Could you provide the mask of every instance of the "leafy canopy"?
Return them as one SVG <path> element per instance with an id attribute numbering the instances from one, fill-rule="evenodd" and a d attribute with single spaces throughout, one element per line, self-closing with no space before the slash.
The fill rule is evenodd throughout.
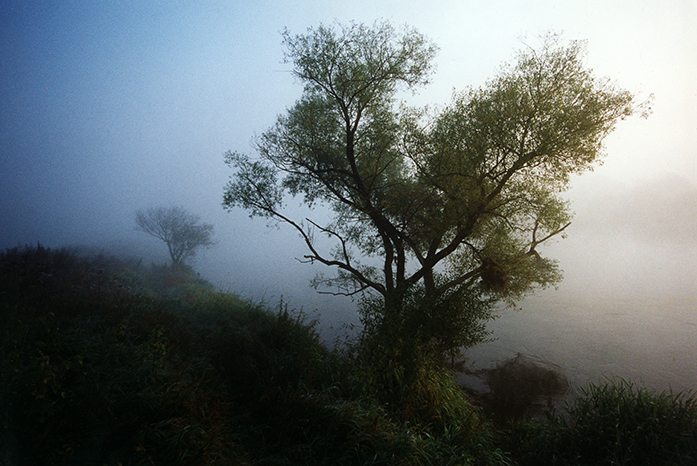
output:
<path id="1" fill-rule="evenodd" d="M 163 207 L 152 208 L 138 211 L 135 218 L 137 229 L 161 240 L 167 245 L 173 266 L 183 265 L 189 259 L 194 257 L 197 249 L 204 247 L 209 247 L 214 244 L 212 240 L 213 224 L 199 224 L 199 217 L 188 212 L 182 207 L 174 206 L 169 208 Z"/>
<path id="2" fill-rule="evenodd" d="M 398 31 L 386 22 L 372 25 L 353 24 L 310 28 L 305 35 L 283 34 L 287 61 L 304 87 L 301 99 L 256 140 L 257 160 L 235 152 L 226 153 L 226 162 L 236 170 L 225 190 L 224 204 L 227 208 L 242 207 L 254 215 L 286 223 L 298 231 L 309 250 L 303 259 L 335 267 L 338 273 L 330 278 L 319 276 L 314 282 L 342 294 L 369 293 L 380 298 L 379 327 L 402 331 L 405 322 L 414 322 L 408 331 L 425 341 L 439 341 L 442 347 L 475 343 L 483 333 L 473 322 L 487 320 L 492 303 L 502 299 L 514 300 L 538 286 L 554 285 L 562 277 L 555 262 L 538 255 L 537 246 L 566 231 L 571 219 L 570 207 L 559 195 L 568 187 L 570 176 L 591 169 L 602 154 L 602 142 L 619 121 L 639 109 L 632 94 L 596 77 L 583 64 L 584 42 L 560 43 L 555 36 L 545 37 L 540 48 L 520 51 L 515 65 L 508 65 L 482 87 L 454 95 L 453 102 L 438 112 L 396 105 L 397 92 L 427 84 L 437 47 L 416 31 L 405 27 Z M 306 206 L 325 205 L 334 213 L 331 222 L 291 218 L 283 203 L 288 194 L 302 197 Z M 332 252 L 319 251 L 314 233 L 323 232 L 336 243 Z"/>

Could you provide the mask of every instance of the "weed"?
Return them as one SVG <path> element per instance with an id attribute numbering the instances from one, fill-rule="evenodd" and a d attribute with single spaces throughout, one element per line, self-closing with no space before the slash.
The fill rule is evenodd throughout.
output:
<path id="1" fill-rule="evenodd" d="M 514 459 L 520 464 L 580 465 L 593 464 L 694 464 L 697 457 L 697 401 L 689 394 L 655 394 L 623 381 L 601 386 L 590 385 L 564 415 L 551 413 L 543 420 L 515 420 L 505 431 L 488 421 L 486 413 L 471 404 L 429 345 L 389 344 L 379 338 L 363 339 L 356 346 L 330 351 L 321 344 L 314 322 L 281 302 L 275 311 L 214 289 L 188 269 L 148 268 L 136 261 L 99 256 L 81 257 L 70 250 L 52 250 L 39 246 L 6 250 L 0 256 L 0 464 L 130 464 L 213 465 L 218 464 L 337 465 L 507 465 Z M 517 387 L 530 383 L 528 392 L 546 394 L 559 384 L 544 372 L 525 365 L 504 366 L 489 380 L 496 393 L 506 392 L 496 377 L 514 377 Z"/>
<path id="2" fill-rule="evenodd" d="M 581 396 L 567 407 L 566 413 L 552 415 L 543 421 L 529 421 L 514 425 L 513 429 L 526 464 L 630 465 L 693 465 L 697 460 L 697 401 L 691 393 L 658 393 L 642 388 L 621 378 L 601 385 L 590 384 L 581 390 Z"/>

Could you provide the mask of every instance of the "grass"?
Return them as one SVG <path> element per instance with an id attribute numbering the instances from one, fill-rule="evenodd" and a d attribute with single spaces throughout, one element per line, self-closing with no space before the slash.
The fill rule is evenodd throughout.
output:
<path id="1" fill-rule="evenodd" d="M 572 465 L 697 465 L 697 400 L 692 393 L 658 393 L 621 379 L 617 379 L 603 384 L 590 384 L 581 390 L 581 396 L 567 406 L 566 412 L 553 414 L 542 421 L 524 421 L 511 424 L 510 434 L 521 464 Z"/>
<path id="2" fill-rule="evenodd" d="M 476 407 L 457 385 L 452 373 L 418 351 L 411 353 L 409 369 L 399 362 L 401 355 L 376 340 L 357 348 L 330 351 L 322 345 L 313 323 L 281 303 L 274 309 L 250 303 L 232 294 L 219 292 L 189 269 L 142 265 L 139 261 L 99 256 L 81 257 L 76 250 L 34 247 L 0 251 L 0 464 L 109 465 L 479 465 L 695 464 L 697 439 L 697 407 L 691 394 L 657 394 L 623 381 L 588 386 L 566 412 L 532 420 L 523 415 L 507 422 L 501 414 Z M 544 394 L 562 382 L 533 367 L 501 365 L 490 381 L 502 398 L 512 397 L 523 379 L 533 393 Z"/>
<path id="3" fill-rule="evenodd" d="M 102 465 L 317 464 L 500 464 L 505 455 L 493 445 L 493 431 L 445 373 L 422 372 L 412 391 L 411 405 L 388 405 L 370 394 L 367 372 L 356 371 L 355 361 L 339 351 L 329 351 L 322 345 L 312 322 L 282 303 L 274 310 L 247 302 L 232 294 L 217 292 L 189 270 L 144 266 L 137 261 L 98 256 L 82 257 L 71 249 L 52 250 L 40 246 L 5 250 L 0 257 L 0 464 Z"/>
<path id="4" fill-rule="evenodd" d="M 162 464 L 211 464 L 227 455 L 227 431 L 222 419 L 229 404 L 220 373 L 198 352 L 194 342 L 203 340 L 202 336 L 192 334 L 181 319 L 163 309 L 165 303 L 142 294 L 118 280 L 116 271 L 123 263 L 102 258 L 81 259 L 73 251 L 63 250 L 52 251 L 40 247 L 5 251 L 1 257 L 2 279 L 0 310 L 0 346 L 1 404 L 0 463 L 6 464 L 149 464 L 154 457 Z"/>

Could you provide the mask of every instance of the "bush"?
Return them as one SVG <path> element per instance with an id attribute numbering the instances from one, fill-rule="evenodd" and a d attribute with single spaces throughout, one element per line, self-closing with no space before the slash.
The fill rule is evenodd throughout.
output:
<path id="1" fill-rule="evenodd" d="M 523 464 L 596 465 L 697 465 L 697 401 L 692 394 L 655 393 L 620 379 L 600 386 L 592 384 L 581 390 L 581 397 L 567 407 L 565 415 L 557 414 L 549 417 L 543 422 L 530 421 L 516 424 L 512 429 L 513 445 Z"/>
<path id="2" fill-rule="evenodd" d="M 410 345 L 408 341 L 401 345 L 389 345 L 377 335 L 364 333 L 343 359 L 344 363 L 350 365 L 345 371 L 352 398 L 368 400 L 385 410 L 385 414 L 392 422 L 402 426 L 403 431 L 417 449 L 403 464 L 488 464 L 503 465 L 508 464 L 507 455 L 496 446 L 497 435 L 492 425 L 481 411 L 470 402 L 466 394 L 457 384 L 453 372 L 443 367 L 442 354 L 433 352 L 432 346 L 421 347 Z"/>
<path id="3" fill-rule="evenodd" d="M 0 252 L 0 464 L 167 464 L 178 465 L 243 464 L 314 465 L 509 464 L 508 455 L 500 448 L 498 432 L 479 409 L 473 406 L 442 364 L 442 347 L 426 342 L 381 339 L 378 333 L 367 333 L 353 348 L 331 351 L 323 347 L 313 322 L 281 303 L 275 311 L 245 301 L 232 294 L 218 292 L 189 269 L 148 268 L 135 261 L 102 256 L 81 257 L 71 249 L 51 250 L 40 245 Z M 550 414 L 544 421 L 517 421 L 508 428 L 505 445 L 520 464 L 580 465 L 613 464 L 695 464 L 697 456 L 697 402 L 691 394 L 657 394 L 621 381 L 600 386 L 590 385 L 564 414 Z M 546 394 L 560 382 L 541 368 L 511 362 L 490 372 L 491 391 L 517 406 L 516 392 Z"/>
<path id="4" fill-rule="evenodd" d="M 8 425 L 13 427 L 5 434 L 14 439 L 14 455 L 31 464 L 91 464 L 91 462 L 145 464 L 152 458 L 172 464 L 210 464 L 211 460 L 224 456 L 226 397 L 216 372 L 205 360 L 171 350 L 167 329 L 158 325 L 146 333 L 127 322 L 108 328 L 92 327 L 84 321 L 82 326 L 57 330 L 54 315 L 48 315 L 16 326 L 5 345 L 5 356 L 1 362 L 4 384 L 2 396 Z"/>
<path id="5" fill-rule="evenodd" d="M 180 318 L 163 310 L 168 301 L 142 295 L 119 279 L 126 262 L 104 257 L 81 258 L 66 249 L 52 250 L 40 246 L 13 249 L 0 253 L 0 383 L 0 464 L 215 464 L 237 456 L 228 421 L 229 396 L 218 372 L 205 357 L 197 353 L 197 343 L 205 338 Z"/>
<path id="6" fill-rule="evenodd" d="M 482 401 L 497 420 L 502 422 L 514 418 L 530 417 L 553 408 L 553 400 L 567 392 L 571 386 L 563 374 L 551 367 L 546 367 L 535 363 L 519 353 L 515 358 L 511 358 L 492 369 L 483 370 L 486 382 L 490 389 L 490 393 L 483 396 Z"/>

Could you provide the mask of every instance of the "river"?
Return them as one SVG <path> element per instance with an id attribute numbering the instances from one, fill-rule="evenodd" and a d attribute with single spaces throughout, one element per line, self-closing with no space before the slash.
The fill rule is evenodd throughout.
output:
<path id="1" fill-rule="evenodd" d="M 566 277 L 558 288 L 544 290 L 526 298 L 515 308 L 503 309 L 498 318 L 488 324 L 495 341 L 469 349 L 466 353 L 471 369 L 488 368 L 519 353 L 556 365 L 575 386 L 619 377 L 659 390 L 697 390 L 697 247 L 685 244 L 652 244 L 624 239 L 569 238 L 562 252 L 550 251 L 556 253 Z"/>

